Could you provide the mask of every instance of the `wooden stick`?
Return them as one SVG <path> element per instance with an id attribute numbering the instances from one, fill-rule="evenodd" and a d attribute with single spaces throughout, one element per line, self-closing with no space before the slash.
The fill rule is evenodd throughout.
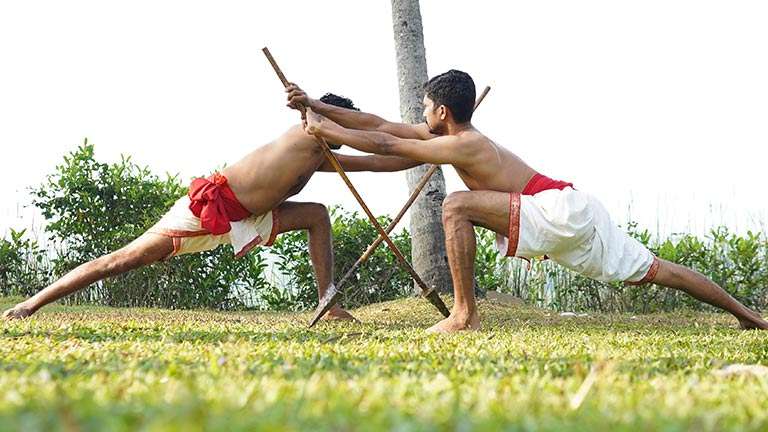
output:
<path id="1" fill-rule="evenodd" d="M 393 230 L 416 199 L 431 177 L 439 167 L 439 165 L 432 165 L 427 172 L 423 175 L 406 202 L 397 215 L 387 227 L 385 231 L 388 235 Z M 372 243 L 371 243 L 364 253 L 350 268 L 345 274 L 336 286 L 340 291 L 347 281 L 358 267 L 368 260 L 377 247 L 383 242 L 384 238 L 380 236 Z M 490 90 L 490 86 L 486 86 L 474 106 L 475 111 Z"/>
<path id="2" fill-rule="evenodd" d="M 485 98 L 491 89 L 491 87 L 490 86 L 486 86 L 481 94 L 476 101 L 476 102 L 474 106 L 473 111 L 476 110 Z"/>
<path id="3" fill-rule="evenodd" d="M 316 136 L 316 138 L 326 158 L 342 178 L 345 183 L 368 217 L 371 222 L 392 251 L 401 265 L 411 276 L 420 288 L 422 296 L 426 298 L 447 318 L 450 313 L 434 288 L 429 288 L 408 262 L 378 222 L 347 176 L 342 167 L 331 151 L 325 139 Z M 287 87 L 289 83 L 269 51 L 265 46 L 263 52 L 272 66 L 284 86 Z M 332 305 L 328 306 L 327 302 L 321 302 L 318 308 L 323 311 L 310 323 L 310 327 L 316 323 L 323 314 L 329 310 Z M 305 114 L 306 108 L 303 106 L 299 106 L 300 111 Z"/>

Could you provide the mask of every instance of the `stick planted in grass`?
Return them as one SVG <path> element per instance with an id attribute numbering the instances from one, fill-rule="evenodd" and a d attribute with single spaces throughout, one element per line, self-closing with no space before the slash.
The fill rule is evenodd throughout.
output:
<path id="1" fill-rule="evenodd" d="M 440 311 L 443 316 L 448 317 L 450 313 L 434 287 L 428 287 L 406 259 L 378 222 L 346 174 L 343 168 L 331 151 L 325 139 L 320 137 L 316 137 L 325 157 L 341 177 L 371 222 L 392 251 L 401 265 L 411 276 L 420 288 L 421 294 Z M 341 292 L 332 285 L 318 305 L 318 311 L 310 324 L 310 328 L 339 300 Z M 285 87 L 289 85 L 288 81 L 266 46 L 262 51 Z M 306 110 L 305 106 L 298 106 L 303 116 Z"/>

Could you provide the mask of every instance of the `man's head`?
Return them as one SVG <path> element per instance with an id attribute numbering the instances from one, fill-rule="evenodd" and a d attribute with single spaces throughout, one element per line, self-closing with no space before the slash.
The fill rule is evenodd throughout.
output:
<path id="1" fill-rule="evenodd" d="M 463 124 L 471 121 L 476 95 L 475 85 L 470 75 L 464 72 L 453 69 L 432 78 L 424 85 L 425 90 L 424 103 L 425 108 L 424 115 L 431 132 L 438 135 L 446 133 L 448 121 L 457 124 Z"/>
<path id="2" fill-rule="evenodd" d="M 318 100 L 324 103 L 338 107 L 360 111 L 354 104 L 350 99 L 331 93 L 327 93 Z M 328 143 L 330 148 L 337 150 L 341 148 L 341 145 L 330 143 Z"/>

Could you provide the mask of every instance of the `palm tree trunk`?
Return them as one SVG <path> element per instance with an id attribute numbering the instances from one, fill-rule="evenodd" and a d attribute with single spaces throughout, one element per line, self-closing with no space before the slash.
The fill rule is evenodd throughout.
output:
<path id="1" fill-rule="evenodd" d="M 451 293 L 452 288 L 445 247 L 445 237 L 442 225 L 442 203 L 446 195 L 444 176 L 441 169 L 437 169 L 411 208 L 410 228 L 412 239 L 412 262 L 415 269 L 428 285 L 434 287 L 441 293 Z M 398 73 L 401 119 L 407 123 L 421 123 L 423 119 L 423 84 L 428 80 L 421 16 L 418 0 L 391 0 Z M 429 167 L 424 165 L 406 171 L 406 179 L 411 192 Z"/>

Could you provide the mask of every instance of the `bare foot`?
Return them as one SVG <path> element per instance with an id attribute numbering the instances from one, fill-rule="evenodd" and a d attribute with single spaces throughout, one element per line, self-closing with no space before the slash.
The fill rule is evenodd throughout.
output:
<path id="1" fill-rule="evenodd" d="M 452 333 L 467 330 L 480 330 L 480 322 L 478 314 L 475 312 L 467 319 L 459 319 L 453 312 L 449 317 L 442 320 L 425 331 L 428 333 Z"/>
<path id="2" fill-rule="evenodd" d="M 23 319 L 33 314 L 34 310 L 27 306 L 22 303 L 19 303 L 12 308 L 5 311 L 2 316 L 6 320 L 10 320 Z"/>
<path id="3" fill-rule="evenodd" d="M 326 315 L 322 319 L 331 321 L 338 320 L 346 320 L 350 321 L 359 322 L 356 318 L 347 311 L 343 309 L 339 306 L 335 305 L 332 309 L 328 311 Z"/>
<path id="4" fill-rule="evenodd" d="M 750 320 L 739 320 L 740 328 L 746 330 L 752 329 L 756 329 L 763 330 L 768 329 L 768 322 L 762 318 L 757 315 L 754 319 Z"/>

